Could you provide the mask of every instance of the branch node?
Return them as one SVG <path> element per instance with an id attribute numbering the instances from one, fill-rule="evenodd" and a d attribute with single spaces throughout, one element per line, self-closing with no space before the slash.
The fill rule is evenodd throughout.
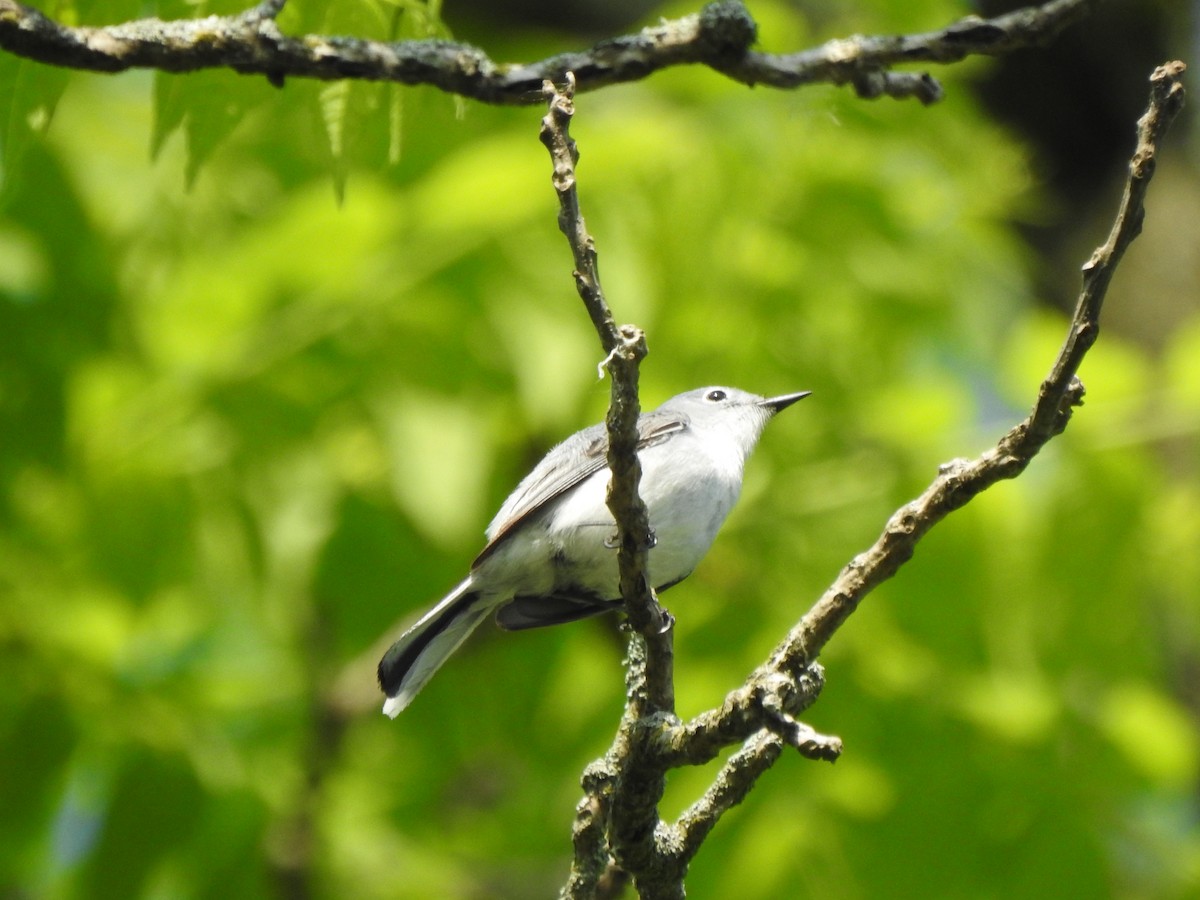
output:
<path id="1" fill-rule="evenodd" d="M 243 23 L 252 24 L 276 19 L 284 7 L 286 0 L 264 0 L 242 13 L 238 17 Z"/>
<path id="2" fill-rule="evenodd" d="M 884 94 L 886 86 L 886 80 L 885 73 L 878 69 L 864 69 L 853 77 L 852 82 L 857 96 L 863 99 L 876 99 Z"/>
<path id="3" fill-rule="evenodd" d="M 1065 398 L 1071 407 L 1082 406 L 1084 403 L 1084 398 L 1086 393 L 1086 389 L 1083 383 L 1078 376 L 1072 376 L 1071 382 L 1068 386 Z"/>
<path id="4" fill-rule="evenodd" d="M 794 748 L 803 756 L 810 759 L 834 762 L 842 754 L 843 746 L 840 738 L 819 733 L 806 724 L 799 721 L 788 711 L 796 701 L 798 693 L 795 682 L 780 673 L 774 673 L 765 680 L 760 700 L 764 715 L 764 724 L 766 729 Z M 813 665 L 809 670 L 822 681 L 820 667 Z"/>
<path id="5" fill-rule="evenodd" d="M 938 466 L 938 474 L 942 476 L 956 476 L 961 474 L 968 465 L 968 461 L 962 458 L 955 458 Z"/>
<path id="6" fill-rule="evenodd" d="M 615 368 L 620 365 L 637 365 L 648 353 L 648 347 L 643 330 L 634 324 L 623 324 L 616 329 L 618 340 L 614 345 L 600 365 L 616 377 Z"/>
<path id="7" fill-rule="evenodd" d="M 698 42 L 718 56 L 725 58 L 743 55 L 757 39 L 757 25 L 741 0 L 722 0 L 705 6 L 700 13 Z"/>

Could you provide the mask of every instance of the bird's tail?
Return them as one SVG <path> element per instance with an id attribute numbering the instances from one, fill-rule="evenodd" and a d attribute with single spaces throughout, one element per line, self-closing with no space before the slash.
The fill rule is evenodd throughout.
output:
<path id="1" fill-rule="evenodd" d="M 481 601 L 481 593 L 472 589 L 472 580 L 468 577 L 400 637 L 383 656 L 378 667 L 378 681 L 387 698 L 383 706 L 383 713 L 393 718 L 406 707 L 446 660 L 461 644 L 487 615 L 491 607 Z"/>

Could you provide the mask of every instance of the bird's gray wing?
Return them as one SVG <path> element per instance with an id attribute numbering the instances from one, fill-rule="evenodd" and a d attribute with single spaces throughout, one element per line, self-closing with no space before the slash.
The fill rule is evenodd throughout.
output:
<path id="1" fill-rule="evenodd" d="M 576 433 L 551 449 L 509 496 L 488 527 L 488 543 L 472 563 L 473 568 L 481 563 L 527 518 L 604 467 L 609 444 L 606 427 L 602 424 L 592 426 Z M 688 417 L 682 413 L 660 412 L 656 410 L 638 417 L 638 451 L 659 443 L 686 428 L 689 423 Z"/>

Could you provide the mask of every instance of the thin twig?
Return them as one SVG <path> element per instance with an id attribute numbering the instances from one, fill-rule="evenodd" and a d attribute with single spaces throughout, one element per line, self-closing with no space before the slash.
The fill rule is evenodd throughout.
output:
<path id="1" fill-rule="evenodd" d="M 723 765 L 710 789 L 671 826 L 659 821 L 652 841 L 633 842 L 639 852 L 623 864 L 640 874 L 637 885 L 672 896 L 690 860 L 723 815 L 742 801 L 789 744 L 809 758 L 834 760 L 842 752 L 839 739 L 818 734 L 794 718 L 818 696 L 824 678 L 815 660 L 820 650 L 872 589 L 892 576 L 911 557 L 919 540 L 937 523 L 996 482 L 1019 475 L 1047 441 L 1063 431 L 1085 392 L 1075 373 L 1098 333 L 1102 303 L 1114 270 L 1142 225 L 1147 188 L 1163 138 L 1183 104 L 1182 63 L 1172 62 L 1157 69 L 1151 79 L 1151 95 L 1146 114 L 1139 120 L 1137 145 L 1129 167 L 1129 177 L 1108 238 L 1084 267 L 1083 284 L 1067 335 L 1028 417 L 974 461 L 955 460 L 942 466 L 927 491 L 894 514 L 876 544 L 850 562 L 829 589 L 742 687 L 729 694 L 720 708 L 702 714 L 680 726 L 665 718 L 622 724 L 621 738 L 598 767 L 604 787 L 595 794 L 611 804 L 622 778 L 638 787 L 671 767 L 707 763 L 728 746 L 741 742 L 744 746 Z"/>
<path id="2" fill-rule="evenodd" d="M 1084 266 L 1083 284 L 1067 335 L 1028 417 L 1000 438 L 995 446 L 972 461 L 955 460 L 945 464 L 927 490 L 892 516 L 877 543 L 849 563 L 825 593 L 743 686 L 729 694 L 721 707 L 701 714 L 663 737 L 663 750 L 673 765 L 706 763 L 726 747 L 746 740 L 735 767 L 721 770 L 724 781 L 718 784 L 679 821 L 689 848 L 737 801 L 778 755 L 779 741 L 765 736 L 782 737 L 779 726 L 781 712 L 785 721 L 812 703 L 821 687 L 816 656 L 870 591 L 893 575 L 912 556 L 917 542 L 937 523 L 996 482 L 1019 475 L 1048 440 L 1062 432 L 1085 393 L 1076 371 L 1099 332 L 1099 318 L 1106 290 L 1126 248 L 1139 233 L 1144 216 L 1144 200 L 1159 150 L 1169 125 L 1183 106 L 1183 62 L 1171 62 L 1154 70 L 1148 107 L 1138 124 L 1137 145 L 1129 166 L 1129 176 L 1108 238 Z M 793 730 L 796 740 L 810 740 L 810 748 L 834 758 L 841 744 L 803 730 Z"/>
<path id="3" fill-rule="evenodd" d="M 563 88 L 547 82 L 543 88 L 549 106 L 539 134 L 553 161 L 552 182 L 560 202 L 558 223 L 573 252 L 575 284 L 607 354 L 604 364 L 612 376 L 611 402 L 606 420 L 611 478 L 606 502 L 617 523 L 620 588 L 630 626 L 627 705 L 612 746 L 604 758 L 591 766 L 584 780 L 585 797 L 578 808 L 573 834 L 575 857 L 564 897 L 594 897 L 603 878 L 621 868 L 639 880 L 639 891 L 648 884 L 645 874 L 662 855 L 655 838 L 660 819 L 657 805 L 665 787 L 665 768 L 648 755 L 647 729 L 665 716 L 673 720 L 673 652 L 670 620 L 658 604 L 648 580 L 647 565 L 652 538 L 647 509 L 638 492 L 641 469 L 637 453 L 639 402 L 637 394 L 639 366 L 647 351 L 643 333 L 633 325 L 616 327 L 601 286 L 594 241 L 586 228 L 579 202 L 575 170 L 579 155 L 568 129 L 574 110 L 574 77 L 568 72 Z"/>
<path id="4" fill-rule="evenodd" d="M 498 64 L 479 48 L 447 40 L 384 42 L 341 36 L 283 35 L 274 20 L 283 5 L 282 0 L 266 0 L 240 15 L 169 21 L 150 18 L 102 27 L 69 27 L 16 0 L 0 0 L 0 48 L 16 55 L 59 67 L 113 73 L 139 68 L 184 72 L 218 68 L 265 76 L 280 87 L 288 76 L 328 80 L 351 79 L 431 85 L 450 93 L 492 104 L 527 105 L 541 102 L 544 81 L 560 83 L 573 71 L 579 92 L 642 79 L 663 68 L 690 64 L 705 65 L 740 83 L 789 89 L 817 82 L 852 86 L 861 97 L 914 97 L 927 104 L 941 98 L 941 87 L 929 73 L 893 71 L 894 66 L 916 62 L 944 64 L 972 55 L 1000 55 L 1046 42 L 1087 12 L 1099 0 L 1058 0 L 986 20 L 972 16 L 933 32 L 903 36 L 847 37 L 801 53 L 771 54 L 751 50 L 758 34 L 755 22 L 739 0 L 710 3 L 699 12 L 590 47 L 526 64 Z"/>
<path id="5" fill-rule="evenodd" d="M 642 715 L 636 702 L 629 703 L 611 750 L 588 770 L 575 831 L 576 859 L 564 897 L 593 896 L 604 873 L 621 869 L 631 873 L 642 896 L 681 897 L 687 864 L 723 815 L 743 800 L 788 745 L 809 758 L 835 760 L 842 751 L 840 739 L 819 734 L 794 718 L 816 699 L 824 679 L 815 657 L 865 596 L 910 559 L 919 540 L 937 523 L 997 481 L 1018 476 L 1049 439 L 1062 432 L 1085 391 L 1075 372 L 1098 333 L 1100 308 L 1114 269 L 1142 226 L 1144 199 L 1160 143 L 1183 103 L 1182 63 L 1174 62 L 1155 70 L 1147 113 L 1138 122 L 1138 141 L 1128 180 L 1109 238 L 1084 267 L 1084 282 L 1068 334 L 1028 417 L 974 461 L 955 460 L 942 466 L 928 490 L 893 514 L 877 544 L 850 562 L 829 589 L 742 687 L 728 694 L 723 705 L 680 725 L 667 708 Z M 738 741 L 744 744 L 722 767 L 711 788 L 672 825 L 659 820 L 657 809 L 668 768 L 707 762 Z M 637 694 L 645 644 L 635 639 L 630 644 L 631 696 Z M 574 186 L 574 150 L 566 155 L 571 177 L 561 179 L 556 155 L 556 181 Z M 581 220 L 559 221 L 565 233 L 587 235 Z M 589 238 L 575 256 L 595 263 Z M 547 142 L 548 147 L 570 146 L 569 141 Z M 590 282 L 577 276 L 581 294 Z M 578 207 L 564 202 L 564 211 Z"/>
<path id="6" fill-rule="evenodd" d="M 769 770 L 785 749 L 784 741 L 764 729 L 748 738 L 744 746 L 729 758 L 703 796 L 683 813 L 677 823 L 684 856 L 690 860 L 700 848 L 710 832 L 724 814 L 742 802 L 757 783 L 759 777 Z"/>
<path id="7" fill-rule="evenodd" d="M 607 355 L 602 365 L 612 376 L 611 401 L 606 421 L 609 445 L 608 462 L 612 472 L 607 501 L 618 527 L 618 557 L 621 592 L 631 626 L 649 640 L 661 635 L 666 618 L 653 595 L 647 574 L 648 551 L 653 541 L 647 510 L 638 493 L 641 469 L 637 454 L 639 404 L 638 391 L 639 366 L 647 351 L 644 333 L 634 325 L 616 326 L 601 285 L 594 239 L 588 232 L 580 206 L 575 171 L 579 151 L 568 131 L 574 112 L 574 76 L 569 72 L 561 90 L 549 81 L 542 87 L 549 106 L 538 133 L 553 162 L 552 182 L 560 203 L 558 223 L 570 246 L 575 264 L 574 281 Z M 661 694 L 661 679 L 651 680 L 648 712 L 672 707 L 671 694 Z M 654 650 L 663 642 L 654 641 Z"/>
<path id="8" fill-rule="evenodd" d="M 933 525 L 996 482 L 1018 476 L 1049 439 L 1064 431 L 1075 407 L 1081 405 L 1085 389 L 1076 375 L 1080 364 L 1099 334 L 1100 312 L 1110 280 L 1127 247 L 1140 232 L 1144 216 L 1144 200 L 1159 148 L 1169 125 L 1182 107 L 1185 94 L 1181 79 L 1187 66 L 1177 60 L 1161 66 L 1152 74 L 1150 104 L 1138 124 L 1137 145 L 1130 162 L 1128 179 L 1108 238 L 1083 267 L 1083 283 L 1067 335 L 1047 378 L 1042 383 L 1030 415 L 998 440 L 996 446 L 973 461 L 954 460 L 941 466 L 938 476 L 920 497 L 898 510 L 875 545 L 852 562 L 773 654 L 769 666 L 786 672 L 806 668 L 868 592 L 891 575 L 912 556 L 916 544 Z"/>
<path id="9" fill-rule="evenodd" d="M 589 234 L 580 208 L 575 172 L 579 156 L 577 147 L 568 130 L 574 113 L 575 75 L 567 72 L 560 91 L 551 80 L 543 83 L 542 92 L 548 103 L 548 112 L 542 121 L 539 138 L 550 154 L 553 165 L 552 182 L 560 204 L 558 227 L 567 238 L 574 261 L 574 277 L 578 292 L 597 332 L 604 350 L 611 357 L 622 343 L 622 338 L 603 293 L 599 278 L 597 257 L 594 240 Z"/>

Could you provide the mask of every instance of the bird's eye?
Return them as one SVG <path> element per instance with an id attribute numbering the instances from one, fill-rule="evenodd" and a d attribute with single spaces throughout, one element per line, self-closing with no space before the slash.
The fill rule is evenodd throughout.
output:
<path id="1" fill-rule="evenodd" d="M 710 391 L 705 395 L 705 399 L 712 402 L 721 402 L 728 398 L 725 391 L 719 389 Z"/>

